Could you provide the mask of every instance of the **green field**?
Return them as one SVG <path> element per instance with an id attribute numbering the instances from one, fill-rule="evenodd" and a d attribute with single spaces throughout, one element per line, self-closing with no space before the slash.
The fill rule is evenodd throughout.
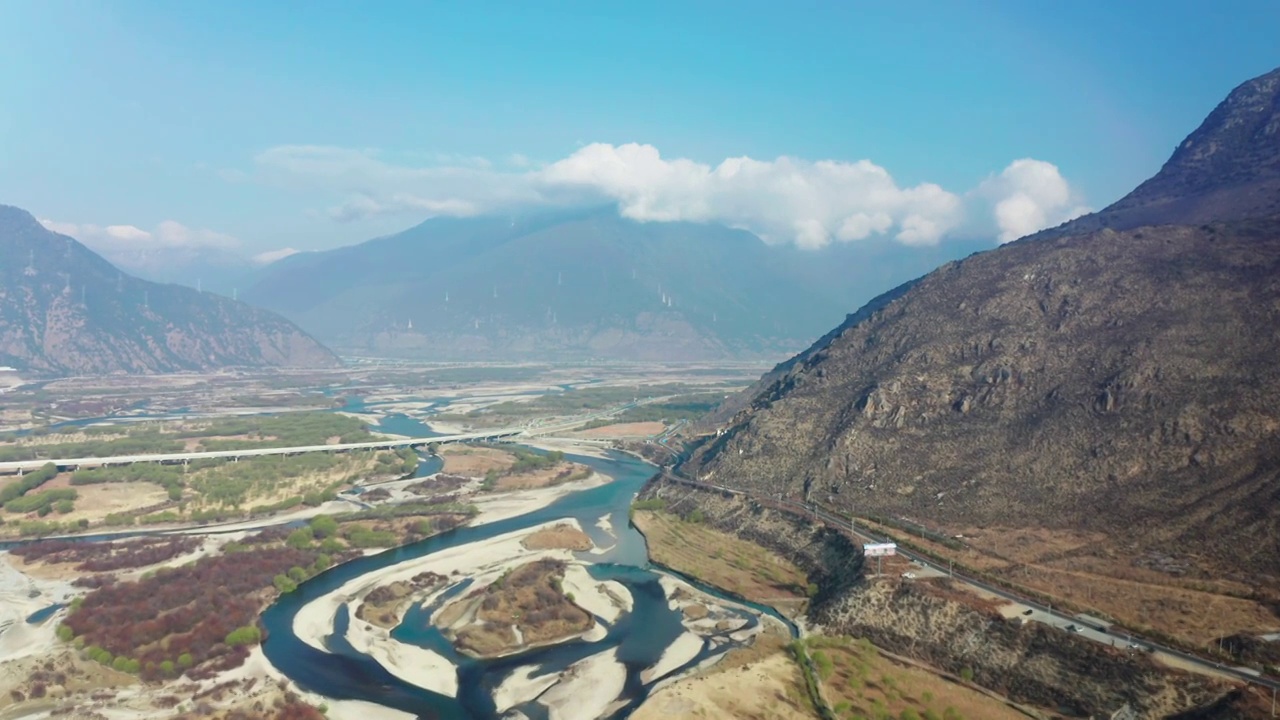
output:
<path id="1" fill-rule="evenodd" d="M 617 419 L 609 422 L 654 420 L 664 418 L 679 419 L 693 417 L 703 414 L 721 400 L 731 389 L 710 392 L 704 387 L 681 384 L 631 385 L 599 388 L 594 387 L 544 395 L 524 401 L 509 401 L 466 413 L 442 414 L 436 417 L 442 420 L 460 421 L 487 426 L 496 426 L 517 423 L 531 418 L 573 415 L 605 410 L 640 399 L 667 396 L 683 396 L 661 403 L 629 409 Z"/>
<path id="2" fill-rule="evenodd" d="M 197 441 L 194 450 L 222 450 L 322 444 L 335 437 L 342 442 L 358 442 L 373 439 L 362 421 L 340 414 L 324 412 L 299 412 L 279 415 L 237 417 L 203 421 L 152 423 L 137 423 L 88 427 L 74 433 L 85 437 L 72 441 L 59 441 L 59 435 L 34 435 L 25 437 L 9 434 L 0 437 L 0 462 L 46 458 L 99 457 L 183 452 L 189 441 Z"/>

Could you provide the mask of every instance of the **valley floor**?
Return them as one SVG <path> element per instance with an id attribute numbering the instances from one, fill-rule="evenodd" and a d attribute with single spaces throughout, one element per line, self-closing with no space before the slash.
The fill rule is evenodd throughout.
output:
<path id="1" fill-rule="evenodd" d="M 1009 720 L 1028 716 L 1009 706 L 1005 700 L 920 665 L 897 661 L 878 651 L 872 643 L 816 629 L 801 642 L 812 661 L 823 701 L 838 717 L 908 717 Z M 657 508 L 657 502 L 640 503 L 633 514 L 633 522 L 645 534 L 653 561 L 748 599 L 772 606 L 799 620 L 808 602 L 809 585 L 804 570 L 776 552 L 706 524 L 697 511 L 683 517 Z M 759 642 L 750 659 L 736 665 L 732 656 L 716 667 L 678 682 L 654 695 L 635 717 L 646 718 L 671 717 L 814 717 L 817 712 L 808 694 L 801 669 L 786 639 Z"/>

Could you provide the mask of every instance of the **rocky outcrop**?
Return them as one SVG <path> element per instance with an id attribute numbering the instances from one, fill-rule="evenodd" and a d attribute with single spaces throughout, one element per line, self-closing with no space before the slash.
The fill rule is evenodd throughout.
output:
<path id="1" fill-rule="evenodd" d="M 240 367 L 327 367 L 339 364 L 332 353 L 288 321 L 269 312 L 230 299 L 184 287 L 151 283 L 124 274 L 73 239 L 47 231 L 28 212 L 0 205 L 0 363 L 44 375 L 134 373 L 150 373 Z"/>

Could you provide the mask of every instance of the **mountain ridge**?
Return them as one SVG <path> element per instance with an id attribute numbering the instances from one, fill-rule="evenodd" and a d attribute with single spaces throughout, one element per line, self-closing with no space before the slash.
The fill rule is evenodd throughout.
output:
<path id="1" fill-rule="evenodd" d="M 149 373 L 215 369 L 234 366 L 255 367 L 283 366 L 330 367 L 340 362 L 329 350 L 279 315 L 226 298 L 177 285 L 153 283 L 126 274 L 76 240 L 47 230 L 27 210 L 0 204 L 0 363 L 39 375 Z"/>
<path id="2" fill-rule="evenodd" d="M 1054 237 L 1106 228 L 1125 230 L 1147 225 L 1191 225 L 1268 216 L 1280 214 L 1280 68 L 1239 84 L 1177 147 L 1159 171 L 1121 199 L 1102 210 L 1028 237 Z"/>
<path id="3" fill-rule="evenodd" d="M 624 219 L 611 207 L 530 215 L 432 219 L 403 232 L 332 251 L 298 254 L 271 265 L 244 297 L 284 314 L 333 344 L 351 351 L 450 359 L 513 357 L 559 360 L 596 358 L 693 360 L 746 357 L 778 357 L 811 343 L 852 297 L 870 297 L 887 276 L 903 280 L 975 246 L 959 241 L 929 249 L 902 250 L 888 241 L 836 248 L 821 257 L 789 246 L 769 246 L 747 231 L 693 223 L 642 223 Z M 879 258 L 884 268 L 871 269 Z"/>
<path id="4" fill-rule="evenodd" d="M 1280 552 L 1252 543 L 1280 523 L 1280 388 L 1280 217 L 1274 159 L 1280 156 L 1280 70 L 1240 85 L 1182 145 L 1156 176 L 1116 203 L 1096 214 L 945 265 L 864 308 L 810 349 L 777 367 L 744 397 L 735 398 L 701 426 L 719 430 L 696 441 L 686 469 L 716 482 L 809 497 L 854 511 L 922 519 L 954 529 L 993 525 L 1090 530 L 1110 534 L 1109 549 L 1177 555 L 1210 575 L 1244 577 L 1250 572 L 1280 583 Z M 1195 151 L 1201 147 L 1216 147 L 1212 160 Z M 1244 200 L 1224 202 L 1234 192 Z"/>

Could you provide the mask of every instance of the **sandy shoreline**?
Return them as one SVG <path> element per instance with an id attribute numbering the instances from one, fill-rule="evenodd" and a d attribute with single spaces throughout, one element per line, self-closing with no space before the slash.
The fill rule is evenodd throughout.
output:
<path id="1" fill-rule="evenodd" d="M 483 525 L 521 515 L 543 508 L 566 495 L 604 485 L 612 481 L 610 477 L 594 472 L 585 480 L 548 487 L 516 491 L 493 496 L 480 498 L 473 501 L 480 512 L 473 520 L 472 526 Z"/>
<path id="2" fill-rule="evenodd" d="M 686 665 L 691 661 L 701 652 L 705 645 L 704 638 L 686 630 L 665 650 L 658 662 L 641 673 L 641 680 L 646 684 L 652 683 L 655 679 L 659 679 Z"/>
<path id="3" fill-rule="evenodd" d="M 548 708 L 550 720 L 580 720 L 602 717 L 625 688 L 627 669 L 616 657 L 616 649 L 589 657 L 569 667 L 557 684 L 545 692 L 539 702 Z"/>
<path id="4" fill-rule="evenodd" d="M 390 673 L 403 681 L 449 697 L 457 697 L 458 677 L 456 667 L 444 657 L 433 651 L 413 645 L 397 642 L 391 639 L 388 631 L 353 617 L 346 637 L 354 649 L 372 657 Z"/>
<path id="5" fill-rule="evenodd" d="M 552 673 L 533 675 L 539 670 L 538 666 L 523 666 L 516 669 L 502 681 L 493 693 L 496 712 L 503 713 L 514 706 L 534 700 L 559 681 L 558 674 Z"/>
<path id="6" fill-rule="evenodd" d="M 51 649 L 56 641 L 55 630 L 66 610 L 60 610 L 38 625 L 27 624 L 26 620 L 31 614 L 52 604 L 65 603 L 78 593 L 66 581 L 37 579 L 23 573 L 18 569 L 22 561 L 3 551 L 0 555 L 0 663 L 44 653 Z M 31 597 L 32 591 L 38 591 L 38 595 Z"/>
<path id="7" fill-rule="evenodd" d="M 355 618 L 354 612 L 362 597 L 376 587 L 407 580 L 422 572 L 431 572 L 448 577 L 470 577 L 478 584 L 487 583 L 514 567 L 543 558 L 553 558 L 572 563 L 572 552 L 565 550 L 530 551 L 520 543 L 526 536 L 540 529 L 567 524 L 577 527 L 576 521 L 560 519 L 497 536 L 483 541 L 447 549 L 355 578 L 337 589 L 308 603 L 295 616 L 293 630 L 298 639 L 324 652 L 324 638 L 333 632 L 335 614 L 341 606 L 347 605 L 351 618 L 346 638 L 355 649 L 368 655 L 401 680 L 427 690 L 452 697 L 456 696 L 458 684 L 456 669 L 446 658 L 427 649 L 395 642 L 390 637 L 390 631 Z M 615 619 L 619 611 L 609 596 L 597 590 L 593 584 L 581 583 L 573 586 L 585 597 L 591 597 L 597 608 Z M 583 568 L 573 565 L 592 583 Z M 433 595 L 445 590 L 440 587 Z"/>

